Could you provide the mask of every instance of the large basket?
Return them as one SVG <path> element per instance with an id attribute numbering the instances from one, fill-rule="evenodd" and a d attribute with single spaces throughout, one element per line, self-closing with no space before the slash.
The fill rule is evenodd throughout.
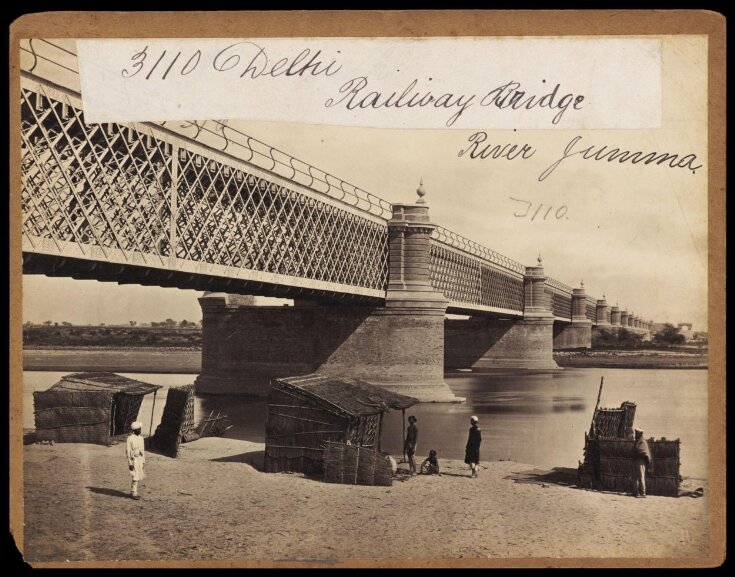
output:
<path id="1" fill-rule="evenodd" d="M 334 483 L 379 486 L 392 486 L 392 469 L 389 461 L 382 455 L 371 448 L 335 442 L 327 442 L 325 445 L 323 461 L 324 477 L 325 481 Z"/>

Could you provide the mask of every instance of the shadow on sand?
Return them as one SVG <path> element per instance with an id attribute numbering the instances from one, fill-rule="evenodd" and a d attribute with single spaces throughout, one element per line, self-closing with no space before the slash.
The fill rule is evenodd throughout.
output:
<path id="1" fill-rule="evenodd" d="M 130 498 L 130 493 L 114 489 L 99 487 L 94 487 L 88 486 L 87 489 L 94 493 L 117 497 L 122 497 L 128 499 Z"/>
<path id="2" fill-rule="evenodd" d="M 262 472 L 264 471 L 264 459 L 265 453 L 264 449 L 259 451 L 252 451 L 239 454 L 211 459 L 211 461 L 218 462 L 227 462 L 244 463 L 250 465 L 256 470 Z"/>
<path id="3" fill-rule="evenodd" d="M 576 468 L 556 467 L 549 470 L 535 469 L 519 472 L 515 472 L 505 477 L 505 479 L 513 480 L 518 483 L 547 484 L 553 484 L 557 485 L 577 488 L 578 482 L 578 473 Z"/>

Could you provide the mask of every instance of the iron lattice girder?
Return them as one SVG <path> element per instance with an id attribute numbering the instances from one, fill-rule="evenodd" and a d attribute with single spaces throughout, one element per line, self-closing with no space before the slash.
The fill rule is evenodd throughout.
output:
<path id="1" fill-rule="evenodd" d="M 55 88 L 23 86 L 21 101 L 23 251 L 53 253 L 63 256 L 110 260 L 192 271 L 203 266 L 202 274 L 214 272 L 240 278 L 254 272 L 254 280 L 279 281 L 284 284 L 304 285 L 299 279 L 316 282 L 311 288 L 381 297 L 387 285 L 387 224 L 380 217 L 359 214 L 359 210 L 304 194 L 242 163 L 238 167 L 227 164 L 203 147 L 179 148 L 182 140 L 154 127 L 85 124 L 79 100 Z"/>
<path id="2" fill-rule="evenodd" d="M 524 288 L 523 275 L 510 270 L 505 270 L 485 260 L 452 247 L 432 238 L 431 247 L 431 284 L 434 289 L 443 293 L 450 302 L 449 309 L 459 309 L 504 313 L 513 315 L 524 312 Z"/>
<path id="3" fill-rule="evenodd" d="M 556 318 L 570 321 L 572 317 L 572 298 L 571 294 L 564 293 L 548 287 L 548 284 L 545 290 L 550 299 L 552 313 Z"/>
<path id="4" fill-rule="evenodd" d="M 590 299 L 592 298 L 587 298 L 585 304 L 585 314 L 588 320 L 592 321 L 593 323 L 597 323 L 597 311 L 596 300 Z"/>

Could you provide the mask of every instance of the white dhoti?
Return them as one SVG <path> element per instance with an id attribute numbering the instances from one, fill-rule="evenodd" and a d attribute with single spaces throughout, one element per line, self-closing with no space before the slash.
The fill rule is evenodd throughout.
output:
<path id="1" fill-rule="evenodd" d="M 139 481 L 145 479 L 144 466 L 144 461 L 142 456 L 137 456 L 133 458 L 131 463 L 133 467 L 131 471 L 132 479 L 134 481 Z"/>

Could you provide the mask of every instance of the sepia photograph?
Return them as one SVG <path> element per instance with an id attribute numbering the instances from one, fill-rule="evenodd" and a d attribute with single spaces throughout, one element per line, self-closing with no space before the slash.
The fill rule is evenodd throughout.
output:
<path id="1" fill-rule="evenodd" d="M 32 567 L 310 567 L 717 566 L 725 560 L 724 16 L 706 11 L 509 11 L 295 12 L 27 14 L 11 26 L 10 529 L 22 559 Z"/>

